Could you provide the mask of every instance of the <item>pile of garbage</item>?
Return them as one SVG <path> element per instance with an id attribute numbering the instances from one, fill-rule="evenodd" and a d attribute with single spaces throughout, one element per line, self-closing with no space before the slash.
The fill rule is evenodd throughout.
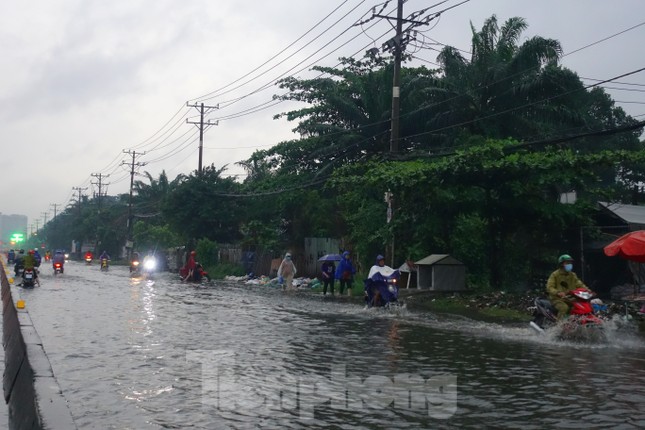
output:
<path id="1" fill-rule="evenodd" d="M 276 288 L 281 288 L 283 285 L 278 277 L 272 278 L 266 275 L 258 276 L 247 275 L 243 276 L 226 276 L 223 280 L 228 281 L 242 283 L 253 286 L 266 286 Z M 307 290 L 321 286 L 321 281 L 317 278 L 298 277 L 300 278 L 294 278 L 293 283 L 293 287 L 300 290 Z"/>

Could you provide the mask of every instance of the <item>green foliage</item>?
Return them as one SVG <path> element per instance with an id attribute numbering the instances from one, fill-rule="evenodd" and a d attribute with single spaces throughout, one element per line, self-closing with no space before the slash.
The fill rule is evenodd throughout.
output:
<path id="1" fill-rule="evenodd" d="M 198 261 L 205 267 L 209 267 L 218 263 L 218 246 L 216 242 L 212 241 L 207 238 L 202 238 L 197 241 L 196 249 L 197 257 Z"/>
<path id="2" fill-rule="evenodd" d="M 135 221 L 133 228 L 133 235 L 136 249 L 149 250 L 166 249 L 175 246 L 180 243 L 179 235 L 173 232 L 169 225 L 156 226 L 144 221 Z"/>
<path id="3" fill-rule="evenodd" d="M 243 267 L 237 264 L 227 263 L 222 262 L 211 266 L 205 266 L 208 273 L 211 279 L 223 279 L 227 276 L 243 276 L 246 274 Z"/>

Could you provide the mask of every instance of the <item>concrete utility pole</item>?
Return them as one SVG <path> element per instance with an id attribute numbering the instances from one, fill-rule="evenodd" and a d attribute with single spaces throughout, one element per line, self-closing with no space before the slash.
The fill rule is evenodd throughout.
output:
<path id="1" fill-rule="evenodd" d="M 128 255 L 127 256 L 128 260 L 130 260 L 132 253 L 133 246 L 132 223 L 133 219 L 132 208 L 133 189 L 134 181 L 135 167 L 141 167 L 146 165 L 147 163 L 136 162 L 136 157 L 139 156 L 145 155 L 145 152 L 139 153 L 135 151 L 129 151 L 124 150 L 123 152 L 132 156 L 132 162 L 127 162 L 123 161 L 122 164 L 129 164 L 131 167 L 131 176 L 129 197 L 128 214 L 128 219 L 127 223 L 128 235 L 126 245 Z"/>
<path id="2" fill-rule="evenodd" d="M 393 18 L 388 16 L 377 14 L 372 16 L 397 22 L 393 27 L 396 33 L 394 37 L 383 44 L 383 52 L 392 52 L 394 57 L 391 123 L 390 148 L 390 153 L 395 153 L 399 151 L 400 125 L 400 95 L 402 55 L 407 44 L 410 40 L 409 32 L 414 28 L 422 25 L 426 25 L 441 14 L 441 11 L 433 16 L 428 16 L 423 20 L 414 20 L 426 13 L 431 7 L 422 10 L 412 14 L 406 19 L 403 18 L 403 6 L 406 0 L 398 0 L 397 7 L 397 17 Z M 403 23 L 409 24 L 408 28 L 403 29 Z"/>
<path id="3" fill-rule="evenodd" d="M 91 176 L 97 178 L 97 182 L 92 182 L 93 185 L 97 185 L 98 187 L 98 214 L 102 213 L 101 212 L 101 200 L 103 195 L 102 188 L 103 185 L 110 185 L 108 184 L 104 184 L 102 181 L 103 178 L 107 178 L 111 175 L 103 175 L 100 173 L 92 173 Z"/>
<path id="4" fill-rule="evenodd" d="M 82 195 L 82 191 L 87 190 L 87 187 L 73 187 L 74 192 L 75 191 L 78 191 L 78 205 L 79 217 L 81 214 L 81 209 Z"/>
<path id="5" fill-rule="evenodd" d="M 199 153 L 198 174 L 201 175 L 202 171 L 202 163 L 203 143 L 203 139 L 204 131 L 209 127 L 214 125 L 218 125 L 218 121 L 211 122 L 211 119 L 204 123 L 204 116 L 209 112 L 214 109 L 219 109 L 219 105 L 215 106 L 205 106 L 204 103 L 197 104 L 191 105 L 187 103 L 187 106 L 196 108 L 200 113 L 200 122 L 192 122 L 187 119 L 186 122 L 197 126 L 200 132 L 199 139 Z"/>
<path id="6" fill-rule="evenodd" d="M 57 207 L 61 205 L 59 204 L 50 204 L 51 207 L 53 207 L 54 215 L 53 214 L 53 218 L 54 220 L 57 214 Z"/>
<path id="7" fill-rule="evenodd" d="M 102 189 L 103 185 L 109 185 L 102 182 L 104 177 L 105 178 L 109 177 L 109 175 L 104 175 L 100 173 L 92 173 L 91 176 L 97 178 L 97 182 L 92 182 L 92 185 L 97 185 L 98 189 L 97 212 L 96 237 L 95 243 L 95 247 L 94 251 L 98 253 L 98 247 L 100 243 L 100 233 L 99 231 L 101 223 L 101 203 L 103 195 Z"/>
<path id="8" fill-rule="evenodd" d="M 399 151 L 398 144 L 400 125 L 399 127 L 400 105 L 400 81 L 402 54 L 402 42 L 403 10 L 403 4 L 404 0 L 398 0 L 396 30 L 394 49 L 393 87 L 392 98 L 391 128 L 390 145 L 390 152 L 394 153 Z"/>
<path id="9" fill-rule="evenodd" d="M 43 225 L 43 227 L 47 224 L 48 212 L 41 212 L 41 216 L 42 215 L 44 220 Z"/>

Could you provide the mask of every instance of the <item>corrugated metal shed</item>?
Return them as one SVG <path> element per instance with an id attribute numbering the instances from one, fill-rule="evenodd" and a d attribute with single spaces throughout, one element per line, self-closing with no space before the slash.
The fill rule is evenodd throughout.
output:
<path id="1" fill-rule="evenodd" d="M 417 270 L 417 288 L 435 291 L 461 291 L 466 289 L 466 268 L 464 264 L 450 255 L 444 254 L 432 254 L 416 262 Z"/>
<path id="2" fill-rule="evenodd" d="M 630 230 L 634 230 L 645 229 L 645 206 L 630 205 L 618 203 L 597 202 L 599 205 L 607 210 L 616 217 L 630 226 Z"/>

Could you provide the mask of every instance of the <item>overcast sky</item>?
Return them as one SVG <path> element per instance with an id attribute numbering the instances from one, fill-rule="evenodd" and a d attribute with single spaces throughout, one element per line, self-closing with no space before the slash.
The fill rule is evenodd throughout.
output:
<path id="1" fill-rule="evenodd" d="M 108 175 L 103 180 L 110 196 L 129 191 L 129 169 L 120 163 L 132 161 L 122 150 L 148 151 L 136 161 L 149 163 L 140 169 L 157 177 L 164 168 L 170 179 L 196 170 L 198 163 L 197 127 L 185 121 L 197 121 L 198 110 L 186 106 L 187 102 L 221 107 L 206 116 L 220 124 L 209 128 L 204 137 L 203 165 L 227 166 L 231 175 L 244 173 L 235 163 L 249 157 L 257 149 L 266 149 L 281 141 L 298 137 L 290 132 L 294 124 L 271 117 L 294 106 L 270 103 L 273 95 L 284 92 L 272 84 L 283 76 L 312 77 L 311 65 L 336 66 L 339 57 L 361 56 L 366 49 L 379 46 L 394 34 L 386 21 L 371 21 L 361 27 L 351 25 L 370 16 L 372 8 L 383 3 L 375 0 L 32 0 L 28 2 L 4 2 L 0 19 L 0 141 L 3 148 L 0 167 L 6 181 L 0 192 L 0 213 L 28 215 L 30 226 L 51 219 L 55 203 L 59 211 L 74 200 L 73 187 L 81 187 L 88 196 L 97 191 L 95 174 Z M 645 22 L 645 0 L 472 0 L 445 12 L 427 28 L 424 37 L 465 50 L 470 46 L 470 21 L 479 30 L 484 20 L 495 13 L 500 22 L 517 15 L 526 19 L 529 25 L 523 39 L 536 35 L 559 40 L 567 53 Z M 585 78 L 607 79 L 645 67 L 645 25 L 563 58 L 563 64 Z M 616 84 L 606 91 L 632 116 L 645 115 L 645 87 Z M 404 15 L 440 2 L 436 0 L 407 0 Z M 431 68 L 438 51 L 426 48 L 413 54 Z M 645 86 L 645 72 L 619 80 Z M 463 0 L 449 0 L 432 11 L 456 5 Z M 396 1 L 390 1 L 384 13 L 394 11 Z"/>

